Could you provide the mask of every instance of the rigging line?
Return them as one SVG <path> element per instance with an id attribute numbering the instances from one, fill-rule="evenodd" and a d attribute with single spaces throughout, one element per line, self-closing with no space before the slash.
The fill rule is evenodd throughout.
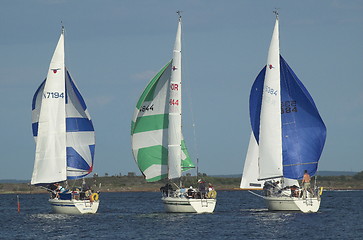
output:
<path id="1" fill-rule="evenodd" d="M 265 197 L 256 193 L 252 192 L 254 191 L 249 190 L 247 191 L 254 195 L 259 197 L 265 199 Z"/>
<path id="2" fill-rule="evenodd" d="M 68 50 L 67 45 L 69 45 L 65 43 L 67 43 L 66 40 L 66 36 L 65 27 L 63 21 L 61 21 L 61 31 L 63 36 L 64 48 L 64 65 L 67 66 L 68 58 L 68 51 L 66 51 L 66 47 Z"/>
<path id="3" fill-rule="evenodd" d="M 191 117 L 193 130 L 194 149 L 196 158 L 199 158 L 198 147 L 196 131 L 196 127 L 195 118 L 193 107 L 193 101 L 190 89 L 191 89 L 191 80 L 189 72 L 189 60 L 188 51 L 182 50 L 183 52 L 183 64 L 185 64 L 185 66 L 183 69 L 185 77 L 183 79 L 183 85 L 186 87 L 186 93 L 188 101 L 188 106 Z M 183 49 L 188 49 L 188 44 L 184 37 L 183 39 L 182 37 L 182 43 Z M 188 79 L 186 82 L 184 79 Z"/>
<path id="4" fill-rule="evenodd" d="M 74 180 L 72 184 L 71 185 L 72 190 L 75 186 L 76 184 L 76 178 L 75 181 Z"/>
<path id="5" fill-rule="evenodd" d="M 70 47 L 69 48 L 69 43 L 66 38 L 67 32 L 65 29 L 64 23 L 63 21 L 61 22 L 62 26 L 63 37 L 64 45 L 64 65 L 65 69 L 67 69 L 70 73 L 69 67 L 73 65 L 71 64 L 72 60 L 72 57 L 68 56 L 73 54 L 69 51 Z M 66 76 L 66 71 L 65 74 Z"/>
<path id="6" fill-rule="evenodd" d="M 183 61 L 186 67 L 183 68 L 185 76 L 185 78 L 183 78 L 183 81 L 185 88 L 186 86 L 186 91 L 183 91 L 187 93 L 188 104 L 189 106 L 188 107 L 191 115 L 193 134 L 194 150 L 196 159 L 199 159 L 198 147 L 196 133 L 196 125 L 194 113 L 193 108 L 193 103 L 191 91 L 190 82 L 189 65 L 189 58 L 187 53 L 189 53 L 187 51 L 183 50 Z M 187 44 L 183 37 L 183 49 L 187 49 L 189 48 L 185 47 Z M 184 79 L 188 79 L 188 81 L 185 81 Z"/>

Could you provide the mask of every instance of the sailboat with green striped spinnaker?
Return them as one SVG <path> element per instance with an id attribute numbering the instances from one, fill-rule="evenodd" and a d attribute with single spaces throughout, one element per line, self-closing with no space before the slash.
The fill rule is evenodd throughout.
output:
<path id="1" fill-rule="evenodd" d="M 173 53 L 173 57 L 151 80 L 141 95 L 137 103 L 133 117 L 131 127 L 132 150 L 134 158 L 140 170 L 148 182 L 153 182 L 165 179 L 172 180 L 181 178 L 183 172 L 195 167 L 187 150 L 182 133 L 182 97 L 181 93 L 182 81 L 181 72 L 182 68 L 181 63 L 181 17 L 179 11 L 178 28 Z M 216 198 L 204 199 L 189 198 L 182 193 L 179 185 L 177 190 L 170 193 L 162 198 L 165 208 L 167 212 L 213 212 L 215 207 L 216 202 Z"/>

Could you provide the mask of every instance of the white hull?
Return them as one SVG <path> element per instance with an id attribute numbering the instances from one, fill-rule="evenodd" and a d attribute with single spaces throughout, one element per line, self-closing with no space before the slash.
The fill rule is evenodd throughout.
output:
<path id="1" fill-rule="evenodd" d="M 163 201 L 166 212 L 177 213 L 213 213 L 216 205 L 216 199 L 191 199 L 187 198 L 171 197 L 163 197 L 162 200 Z"/>
<path id="2" fill-rule="evenodd" d="M 97 201 L 90 202 L 90 200 L 67 200 L 53 199 L 49 199 L 52 209 L 54 213 L 63 214 L 93 214 L 97 212 L 99 205 L 99 200 Z"/>
<path id="3" fill-rule="evenodd" d="M 301 211 L 305 213 L 313 212 L 317 212 L 319 210 L 321 199 L 320 201 L 320 196 L 319 198 L 313 197 L 315 198 L 305 198 L 307 199 L 293 197 L 279 196 L 268 196 L 270 197 L 265 197 L 265 199 L 267 206 L 270 211 Z"/>

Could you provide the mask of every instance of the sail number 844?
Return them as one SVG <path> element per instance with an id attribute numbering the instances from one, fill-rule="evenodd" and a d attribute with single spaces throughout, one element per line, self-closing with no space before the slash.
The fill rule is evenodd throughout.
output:
<path id="1" fill-rule="evenodd" d="M 140 108 L 141 113 L 142 112 L 149 111 L 149 110 L 152 111 L 154 110 L 153 106 L 154 107 L 153 103 L 152 105 L 146 105 L 148 106 L 145 105 L 141 107 Z"/>

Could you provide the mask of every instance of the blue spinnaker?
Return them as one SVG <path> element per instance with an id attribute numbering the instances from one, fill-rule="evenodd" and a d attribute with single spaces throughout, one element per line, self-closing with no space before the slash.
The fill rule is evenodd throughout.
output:
<path id="1" fill-rule="evenodd" d="M 282 136 L 283 172 L 284 178 L 297 179 L 302 179 L 305 169 L 312 177 L 316 173 L 319 160 L 325 143 L 326 135 L 326 128 L 321 118 L 314 102 L 311 96 L 307 90 L 284 59 L 280 55 L 281 113 Z M 250 118 L 252 129 L 256 138 L 259 143 L 260 116 L 262 99 L 263 87 L 265 75 L 265 68 L 263 68 L 257 77 L 252 87 L 250 95 Z"/>
<path id="2" fill-rule="evenodd" d="M 95 137 L 94 129 L 92 121 L 87 112 L 87 107 L 85 102 L 70 75 L 68 71 L 66 73 L 66 121 L 67 143 L 67 179 L 73 179 L 82 178 L 92 172 L 94 159 Z"/>

